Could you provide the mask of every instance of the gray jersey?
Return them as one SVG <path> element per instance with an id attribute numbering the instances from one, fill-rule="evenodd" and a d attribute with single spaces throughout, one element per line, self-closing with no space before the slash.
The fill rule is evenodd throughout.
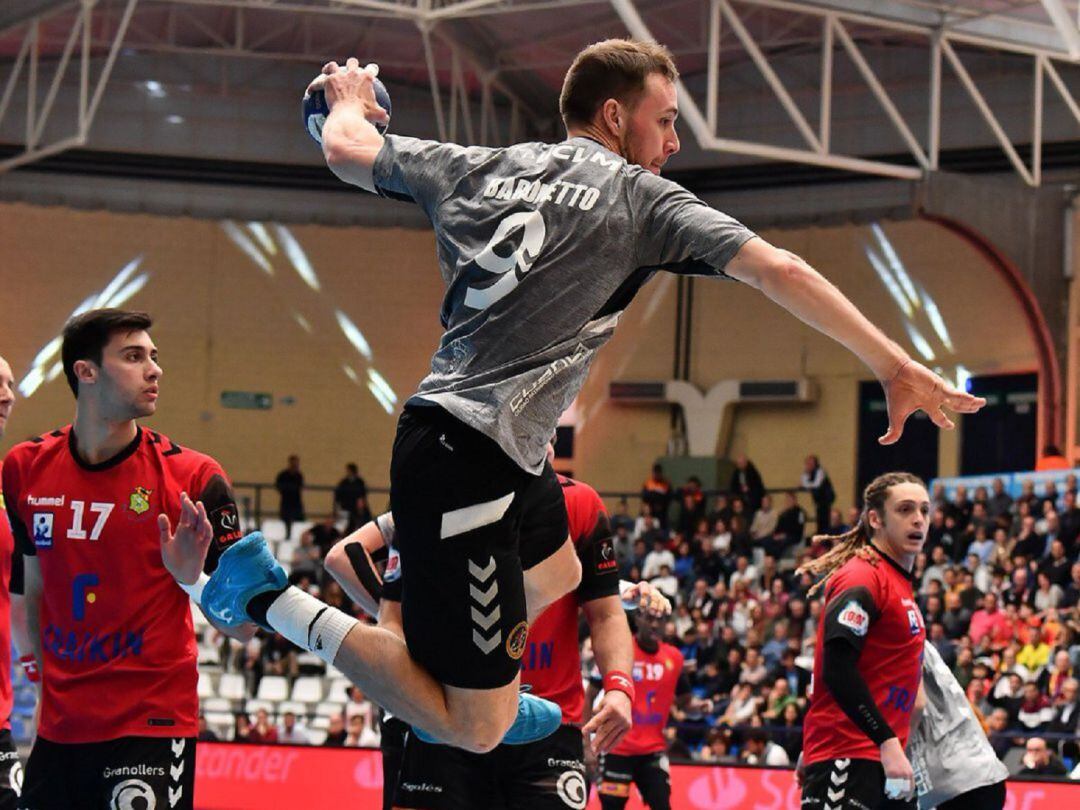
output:
<path id="1" fill-rule="evenodd" d="M 998 759 L 963 690 L 934 646 L 928 643 L 924 646 L 923 677 L 926 705 L 922 721 L 912 733 L 908 748 L 908 756 L 914 770 L 920 810 L 929 810 L 966 792 L 1005 780 L 1009 771 Z"/>
<path id="2" fill-rule="evenodd" d="M 588 138 L 577 137 L 558 144 L 527 143 L 504 148 L 467 147 L 389 135 L 375 162 L 373 179 L 380 194 L 419 203 L 435 227 L 439 265 L 447 289 L 441 316 L 445 332 L 432 361 L 431 371 L 409 403 L 435 403 L 496 441 L 524 469 L 539 474 L 545 460 L 545 449 L 560 416 L 580 390 L 596 351 L 609 339 L 623 310 L 655 270 L 725 278 L 724 267 L 753 233 L 676 184 L 632 164 Z"/>

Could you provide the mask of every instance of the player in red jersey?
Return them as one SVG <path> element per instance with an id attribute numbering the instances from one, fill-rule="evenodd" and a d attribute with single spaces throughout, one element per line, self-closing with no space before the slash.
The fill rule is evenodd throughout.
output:
<path id="1" fill-rule="evenodd" d="M 12 740 L 10 719 L 14 703 L 12 680 L 11 641 L 21 654 L 20 663 L 30 681 L 35 683 L 39 681 L 37 661 L 32 652 L 27 630 L 23 588 L 23 564 L 21 555 L 16 548 L 5 509 L 5 502 L 0 491 L 0 723 L 0 810 L 15 810 L 23 782 L 23 768 Z M 4 358 L 0 356 L 0 439 L 3 438 L 16 398 L 14 380 L 10 366 Z"/>
<path id="2" fill-rule="evenodd" d="M 914 596 L 910 571 L 926 537 L 930 502 L 924 483 L 909 473 L 888 473 L 873 480 L 864 490 L 864 511 L 854 530 L 833 539 L 833 550 L 805 565 L 800 571 L 827 575 L 815 588 L 825 587 L 824 617 L 818 628 L 811 702 L 804 726 L 802 807 L 808 810 L 875 810 L 879 808 L 915 808 L 913 769 L 904 752 L 910 732 L 912 712 L 920 690 L 925 626 Z"/>
<path id="3" fill-rule="evenodd" d="M 683 671 L 683 656 L 677 648 L 660 640 L 662 618 L 655 615 L 637 617 L 637 631 L 634 637 L 634 660 L 632 674 L 636 693 L 632 711 L 633 728 L 616 747 L 602 758 L 599 794 L 602 810 L 621 810 L 629 800 L 631 784 L 636 784 L 644 802 L 652 810 L 670 810 L 671 787 L 665 731 L 673 704 L 696 705 L 707 712 L 712 710 L 711 701 L 697 701 L 690 692 L 690 684 Z M 588 698 L 589 704 L 606 684 L 594 677 L 590 684 Z"/>
<path id="4" fill-rule="evenodd" d="M 214 547 L 206 567 L 211 570 L 224 546 L 240 537 L 239 517 L 228 480 L 217 462 L 138 425 L 135 420 L 155 414 L 161 375 L 147 314 L 98 309 L 75 317 L 64 327 L 62 365 L 77 402 L 73 424 L 13 447 L 3 465 L 3 490 L 15 539 L 25 557 L 27 615 L 43 681 L 39 732 L 28 762 L 20 807 L 35 810 L 160 807 L 180 810 L 193 808 L 194 752 L 198 716 L 196 648 L 189 596 L 176 583 L 162 560 L 176 541 L 192 542 L 198 536 Z M 168 516 L 179 517 L 175 536 Z"/>
<path id="5" fill-rule="evenodd" d="M 563 725 L 549 738 L 522 746 L 503 745 L 484 755 L 445 746 L 426 744 L 409 734 L 400 771 L 392 765 L 384 766 L 387 792 L 393 792 L 393 773 L 398 775 L 393 807 L 432 810 L 447 808 L 584 808 L 588 797 L 581 723 L 585 706 L 578 635 L 579 608 L 583 610 L 593 639 L 593 648 L 612 685 L 611 696 L 583 732 L 593 735 L 592 746 L 607 751 L 629 729 L 630 636 L 623 610 L 609 524 L 600 497 L 587 485 L 559 475 L 565 506 L 553 502 L 524 504 L 523 539 L 544 524 L 547 510 L 564 508 L 583 570 L 581 586 L 543 611 L 530 628 L 522 660 L 522 682 L 536 695 L 558 703 L 563 711 Z M 331 550 L 326 567 L 367 611 L 376 609 L 370 594 L 381 589 L 380 623 L 400 632 L 400 570 L 393 550 L 382 581 L 378 581 L 370 554 L 393 543 L 392 517 L 386 514 L 376 521 L 382 533 L 373 530 L 373 523 Z M 660 616 L 671 609 L 665 598 L 647 585 L 623 592 L 623 597 Z M 394 753 L 384 745 L 384 759 Z"/>

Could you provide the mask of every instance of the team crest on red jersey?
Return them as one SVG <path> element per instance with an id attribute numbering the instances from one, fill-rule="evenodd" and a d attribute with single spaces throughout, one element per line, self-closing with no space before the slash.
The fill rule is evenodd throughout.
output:
<path id="1" fill-rule="evenodd" d="M 528 633 L 528 624 L 524 621 L 520 621 L 509 634 L 507 638 L 506 645 L 507 653 L 511 658 L 516 660 L 521 658 L 525 650 Z"/>
<path id="2" fill-rule="evenodd" d="M 150 497 L 154 491 L 141 486 L 136 486 L 129 498 L 128 510 L 138 516 L 143 516 L 150 508 Z"/>

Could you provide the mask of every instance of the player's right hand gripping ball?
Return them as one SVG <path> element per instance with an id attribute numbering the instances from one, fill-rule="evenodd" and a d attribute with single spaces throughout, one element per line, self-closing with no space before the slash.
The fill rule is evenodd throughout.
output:
<path id="1" fill-rule="evenodd" d="M 311 93 L 305 93 L 302 103 L 302 118 L 305 129 L 313 140 L 318 144 L 322 145 L 322 129 L 329 111 L 324 91 L 317 90 Z M 391 102 L 386 86 L 376 77 L 373 85 L 376 101 L 387 113 L 388 119 L 386 123 L 374 123 L 380 134 L 384 134 L 388 127 L 391 110 Z"/>

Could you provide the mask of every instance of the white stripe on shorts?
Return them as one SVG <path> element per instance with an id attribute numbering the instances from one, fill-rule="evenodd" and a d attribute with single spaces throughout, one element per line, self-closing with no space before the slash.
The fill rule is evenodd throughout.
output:
<path id="1" fill-rule="evenodd" d="M 446 539 L 495 523 L 503 517 L 514 499 L 516 493 L 512 492 L 498 499 L 450 511 L 443 514 L 441 520 L 440 539 Z"/>

